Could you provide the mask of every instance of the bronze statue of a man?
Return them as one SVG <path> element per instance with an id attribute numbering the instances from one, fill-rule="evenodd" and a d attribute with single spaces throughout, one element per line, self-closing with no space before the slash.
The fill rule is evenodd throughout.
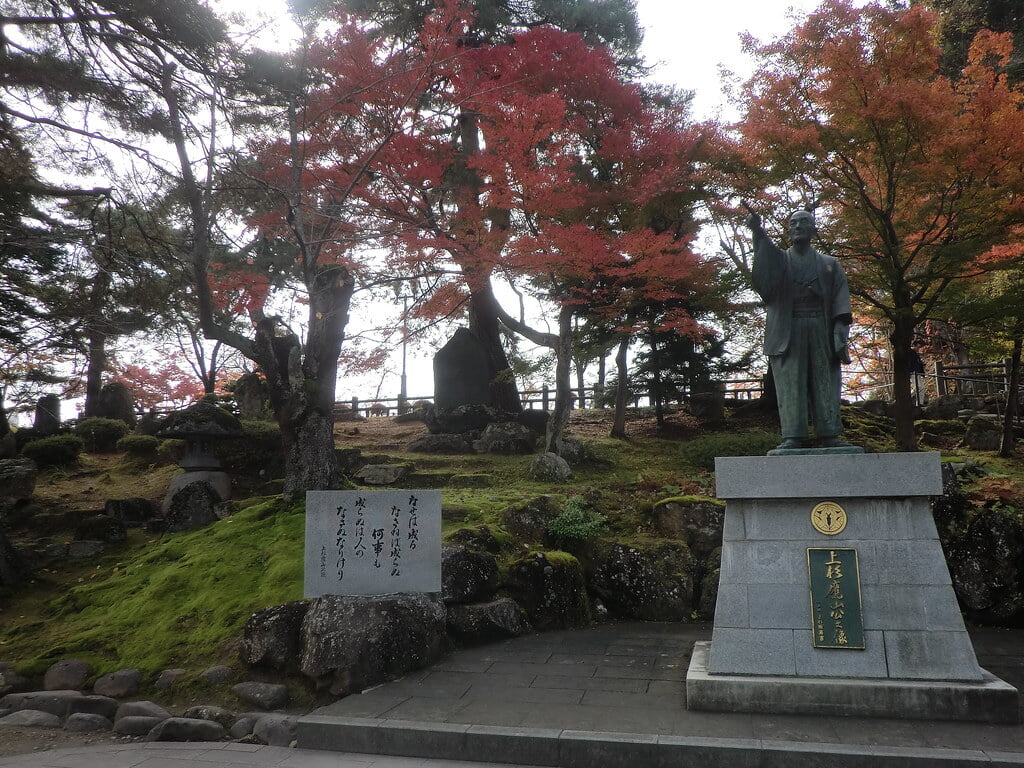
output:
<path id="1" fill-rule="evenodd" d="M 816 230 L 813 214 L 797 210 L 789 219 L 790 248 L 785 252 L 775 245 L 764 232 L 759 215 L 752 212 L 745 221 L 753 234 L 754 254 L 752 270 L 753 285 L 767 309 L 764 346 L 775 380 L 783 441 L 777 449 L 799 449 L 808 435 L 808 421 L 813 418 L 815 436 L 826 449 L 849 446 L 838 438 L 843 430 L 840 415 L 841 363 L 850 362 L 847 344 L 852 319 L 849 290 L 845 274 L 836 260 L 817 251 L 810 245 Z"/>

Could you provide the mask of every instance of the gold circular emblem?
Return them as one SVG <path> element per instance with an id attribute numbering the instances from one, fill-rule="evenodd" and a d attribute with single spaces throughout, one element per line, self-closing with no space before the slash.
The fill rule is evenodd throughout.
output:
<path id="1" fill-rule="evenodd" d="M 818 504 L 811 510 L 811 523 L 818 532 L 828 535 L 836 535 L 845 529 L 848 519 L 846 511 L 836 502 L 826 501 Z"/>

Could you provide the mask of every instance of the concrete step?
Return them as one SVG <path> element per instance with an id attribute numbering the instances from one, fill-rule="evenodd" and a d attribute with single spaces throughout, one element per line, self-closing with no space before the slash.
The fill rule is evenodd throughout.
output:
<path id="1" fill-rule="evenodd" d="M 983 749 L 949 749 L 779 741 L 760 739 L 719 738 L 527 728 L 367 718 L 311 715 L 298 719 L 297 744 L 299 748 L 409 757 L 505 763 L 566 768 L 675 768 L 793 768 L 797 766 L 828 766 L 832 768 L 963 768 L 968 767 L 1007 768 L 1024 766 L 1024 752 L 1002 752 Z"/>

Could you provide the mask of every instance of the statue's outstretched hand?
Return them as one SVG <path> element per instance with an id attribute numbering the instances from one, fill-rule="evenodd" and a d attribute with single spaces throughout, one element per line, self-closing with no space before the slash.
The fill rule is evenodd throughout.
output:
<path id="1" fill-rule="evenodd" d="M 746 217 L 744 222 L 746 227 L 755 235 L 763 235 L 762 220 L 761 216 L 755 212 L 749 204 L 745 201 L 741 202 L 748 212 L 748 216 Z"/>

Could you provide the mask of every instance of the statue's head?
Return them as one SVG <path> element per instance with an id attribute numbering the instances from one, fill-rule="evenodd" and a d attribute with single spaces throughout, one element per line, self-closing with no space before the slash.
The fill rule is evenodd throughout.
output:
<path id="1" fill-rule="evenodd" d="M 817 231 L 813 214 L 805 210 L 799 210 L 790 215 L 789 221 L 789 234 L 791 242 L 795 244 L 800 243 L 809 243 Z"/>

